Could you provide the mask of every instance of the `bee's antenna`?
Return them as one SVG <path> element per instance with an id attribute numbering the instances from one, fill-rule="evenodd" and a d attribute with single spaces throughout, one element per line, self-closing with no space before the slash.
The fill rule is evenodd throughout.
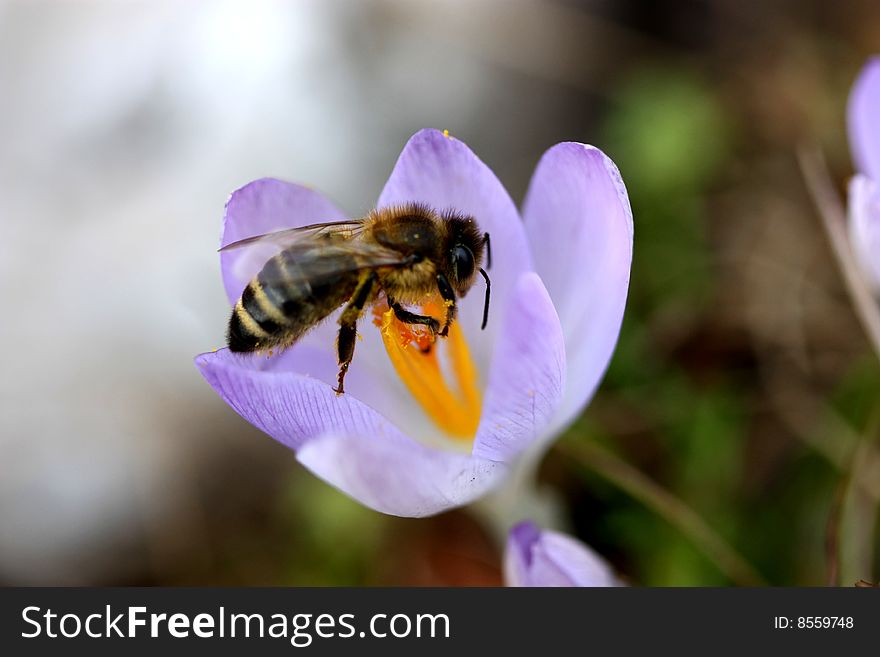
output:
<path id="1" fill-rule="evenodd" d="M 491 282 L 487 272 L 480 267 L 479 271 L 485 279 L 486 286 L 484 306 L 483 316 L 481 330 L 485 329 L 487 324 L 490 299 Z M 488 241 L 488 234 L 486 234 L 487 239 Z"/>
<path id="2" fill-rule="evenodd" d="M 492 260 L 491 249 L 490 236 L 488 232 L 485 232 L 483 239 L 483 243 L 486 247 L 487 253 L 487 267 L 490 268 L 492 267 Z"/>

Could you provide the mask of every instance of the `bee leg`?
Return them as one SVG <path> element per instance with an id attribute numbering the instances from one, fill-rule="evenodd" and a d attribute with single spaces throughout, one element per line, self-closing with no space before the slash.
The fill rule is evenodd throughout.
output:
<path id="1" fill-rule="evenodd" d="M 370 296 L 376 277 L 374 272 L 369 272 L 359 284 L 339 319 L 340 327 L 337 341 L 338 361 L 340 368 L 338 375 L 338 384 L 334 391 L 339 395 L 344 394 L 344 379 L 353 357 L 357 335 L 357 323 Z"/>
<path id="2" fill-rule="evenodd" d="M 388 302 L 389 306 L 394 312 L 396 318 L 400 321 L 406 324 L 414 324 L 425 325 L 431 333 L 432 341 L 440 329 L 440 324 L 435 318 L 425 315 L 420 315 L 409 311 L 402 307 L 400 304 L 389 297 Z M 428 354 L 431 350 L 430 344 L 426 347 L 421 348 L 422 352 Z"/>
<path id="3" fill-rule="evenodd" d="M 407 324 L 415 324 L 424 325 L 428 327 L 432 334 L 437 333 L 440 329 L 440 324 L 435 318 L 425 315 L 420 315 L 407 310 L 394 300 L 389 299 L 389 304 L 398 320 Z"/>
<path id="4" fill-rule="evenodd" d="M 442 298 L 446 304 L 447 308 L 447 313 L 443 328 L 440 332 L 440 336 L 447 337 L 450 325 L 455 317 L 457 308 L 456 303 L 456 295 L 451 285 L 445 275 L 441 273 L 437 275 L 438 289 Z"/>

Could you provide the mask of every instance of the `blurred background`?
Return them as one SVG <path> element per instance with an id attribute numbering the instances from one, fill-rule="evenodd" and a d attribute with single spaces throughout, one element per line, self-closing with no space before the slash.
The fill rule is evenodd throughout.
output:
<path id="1" fill-rule="evenodd" d="M 447 128 L 489 163 L 519 203 L 540 153 L 559 140 L 595 143 L 617 162 L 629 189 L 637 227 L 632 282 L 622 335 L 607 378 L 584 416 L 548 453 L 540 480 L 561 495 L 570 531 L 599 551 L 632 583 L 648 585 L 817 585 L 877 578 L 878 428 L 880 424 L 880 367 L 853 312 L 794 155 L 799 143 L 822 146 L 840 191 L 851 172 L 844 118 L 848 88 L 867 56 L 880 50 L 880 4 L 872 0 L 744 3 L 736 0 L 653 2 L 626 0 L 311 0 L 231 2 L 63 1 L 0 1 L 0 286 L 5 308 L 0 329 L 0 581 L 4 584 L 108 584 L 479 585 L 500 583 L 501 546 L 466 509 L 422 521 L 387 517 L 361 507 L 301 469 L 291 453 L 238 418 L 203 381 L 191 361 L 195 354 L 222 345 L 227 313 L 216 251 L 224 202 L 233 188 L 266 175 L 310 184 L 355 216 L 371 207 L 407 137 L 421 127 Z M 730 553 L 749 567 L 730 567 Z"/>

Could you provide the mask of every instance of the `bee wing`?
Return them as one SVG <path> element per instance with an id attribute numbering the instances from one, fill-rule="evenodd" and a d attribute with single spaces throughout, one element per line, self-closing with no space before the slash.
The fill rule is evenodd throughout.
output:
<path id="1" fill-rule="evenodd" d="M 279 250 L 285 249 L 300 243 L 335 237 L 348 240 L 360 235 L 364 227 L 364 219 L 354 219 L 314 224 L 271 232 L 242 239 L 223 246 L 218 251 L 223 252 L 241 248 L 247 246 L 260 245 L 271 246 Z"/>
<path id="2" fill-rule="evenodd" d="M 330 241 L 320 238 L 302 239 L 283 250 L 273 260 L 280 259 L 283 264 L 279 267 L 277 262 L 268 263 L 259 274 L 263 283 L 282 283 L 286 285 L 295 285 L 299 283 L 306 283 L 313 287 L 327 283 L 332 283 L 342 275 L 356 271 L 386 267 L 401 267 L 412 263 L 411 257 L 406 256 L 397 251 L 379 245 L 358 240 Z"/>

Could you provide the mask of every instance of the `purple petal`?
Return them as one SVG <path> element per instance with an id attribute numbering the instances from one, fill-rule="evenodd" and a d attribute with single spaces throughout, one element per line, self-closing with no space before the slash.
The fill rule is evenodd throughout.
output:
<path id="1" fill-rule="evenodd" d="M 520 276 L 502 322 L 506 330 L 499 335 L 494 351 L 483 407 L 481 422 L 475 440 L 473 452 L 475 456 L 498 461 L 508 461 L 545 434 L 546 429 L 562 402 L 566 368 L 563 334 L 554 306 L 539 276 L 532 271 Z"/>
<path id="2" fill-rule="evenodd" d="M 517 587 L 528 586 L 530 569 L 533 563 L 533 548 L 540 539 L 540 529 L 533 521 L 522 521 L 509 530 L 508 540 L 506 545 L 503 565 L 506 586 Z"/>
<path id="3" fill-rule="evenodd" d="M 351 432 L 376 435 L 398 431 L 390 422 L 350 394 L 337 396 L 326 381 L 308 375 L 312 364 L 321 369 L 321 374 L 326 377 L 327 371 L 319 358 L 313 358 L 300 365 L 301 372 L 275 368 L 271 359 L 247 354 L 234 354 L 225 348 L 216 352 L 201 354 L 194 361 L 204 377 L 226 403 L 245 419 L 281 443 L 293 449 L 298 449 L 310 439 L 329 432 Z"/>
<path id="4" fill-rule="evenodd" d="M 851 148 L 858 171 L 876 179 L 880 178 L 880 57 L 874 57 L 864 66 L 853 86 L 848 103 L 848 126 Z"/>
<path id="5" fill-rule="evenodd" d="M 252 182 L 233 192 L 226 205 L 223 227 L 221 235 L 221 246 L 249 237 L 288 228 L 323 222 L 345 219 L 345 215 L 333 204 L 317 192 L 302 186 L 270 178 L 264 178 Z M 278 250 L 266 244 L 221 252 L 221 270 L 226 291 L 231 304 L 236 302 L 247 283 Z"/>
<path id="6" fill-rule="evenodd" d="M 382 512 L 404 516 L 426 516 L 470 502 L 497 484 L 507 471 L 506 465 L 458 453 L 435 450 L 414 442 L 383 416 L 351 394 L 337 396 L 324 378 L 335 376 L 335 364 L 330 368 L 324 362 L 321 352 L 296 345 L 292 350 L 299 350 L 297 367 L 321 379 L 290 371 L 287 365 L 275 363 L 273 359 L 234 354 L 225 349 L 200 355 L 195 361 L 203 376 L 215 390 L 239 415 L 283 444 L 297 451 L 299 460 L 317 475 L 367 506 Z M 363 375 L 365 386 L 370 376 Z"/>
<path id="7" fill-rule="evenodd" d="M 531 587 L 599 587 L 616 586 L 620 584 L 605 561 L 584 544 L 564 534 L 547 530 L 540 530 L 533 522 L 525 521 L 510 529 L 504 560 L 505 579 L 508 586 Z"/>
<path id="8" fill-rule="evenodd" d="M 875 290 L 880 290 L 880 190 L 876 182 L 862 175 L 856 175 L 849 183 L 848 211 L 850 236 L 854 251 L 861 267 Z"/>
<path id="9" fill-rule="evenodd" d="M 564 402 L 553 424 L 557 427 L 565 425 L 577 416 L 593 394 L 611 358 L 620 330 L 628 289 L 632 258 L 633 230 L 632 214 L 624 184 L 614 163 L 597 148 L 570 142 L 556 145 L 544 154 L 532 178 L 525 202 L 523 214 L 536 268 L 548 290 L 559 316 L 565 338 L 567 373 Z"/>
<path id="10" fill-rule="evenodd" d="M 492 278 L 492 306 L 486 331 L 479 331 L 483 305 L 482 282 L 479 278 L 475 287 L 460 304 L 459 319 L 481 372 L 487 371 L 493 342 L 497 334 L 503 330 L 498 318 L 508 299 L 519 274 L 532 269 L 529 250 L 519 213 L 509 195 L 492 171 L 462 142 L 452 137 L 446 137 L 439 131 L 426 129 L 415 134 L 405 146 L 378 200 L 379 207 L 415 201 L 426 203 L 440 210 L 453 208 L 475 217 L 481 229 L 491 235 L 493 262 L 489 272 Z"/>
<path id="11" fill-rule="evenodd" d="M 448 439 L 441 429 L 428 420 L 423 410 L 415 401 L 390 364 L 378 328 L 372 325 L 369 316 L 361 319 L 354 357 L 345 380 L 347 396 L 352 396 L 384 417 L 392 418 L 396 427 L 406 435 L 417 436 L 422 443 L 434 445 L 446 444 Z M 321 381 L 329 388 L 335 387 L 338 369 L 336 350 L 337 313 L 301 339 L 298 343 L 279 354 L 268 359 L 263 356 L 256 356 L 261 370 L 300 373 Z"/>
<path id="12" fill-rule="evenodd" d="M 315 474 L 370 508 L 389 514 L 407 517 L 424 517 L 472 502 L 498 484 L 508 474 L 508 467 L 504 464 L 463 454 L 429 448 L 406 437 L 398 432 L 387 432 L 380 436 L 365 433 L 327 436 L 308 442 L 298 453 L 298 459 Z"/>

